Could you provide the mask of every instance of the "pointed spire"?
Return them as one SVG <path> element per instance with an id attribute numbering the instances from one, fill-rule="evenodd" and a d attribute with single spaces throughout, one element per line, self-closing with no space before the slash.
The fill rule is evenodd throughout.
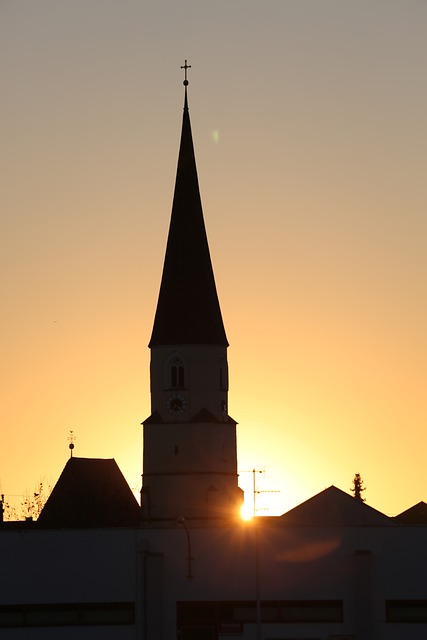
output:
<path id="1" fill-rule="evenodd" d="M 152 335 L 149 346 L 170 345 L 203 344 L 228 345 L 218 299 L 203 216 L 193 144 L 187 97 L 187 71 L 189 67 L 185 60 L 185 96 L 181 138 L 172 211 L 161 285 Z"/>

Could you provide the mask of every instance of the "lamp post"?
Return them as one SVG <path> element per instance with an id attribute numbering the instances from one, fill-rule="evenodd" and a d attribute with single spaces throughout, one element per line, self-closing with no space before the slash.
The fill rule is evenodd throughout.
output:
<path id="1" fill-rule="evenodd" d="M 262 640 L 261 606 L 260 593 L 260 559 L 259 536 L 259 522 L 254 519 L 254 525 L 255 529 L 254 533 L 255 541 L 255 581 L 256 603 L 256 640 Z"/>
<path id="2" fill-rule="evenodd" d="M 182 526 L 185 531 L 187 539 L 187 554 L 188 552 L 187 561 L 188 561 L 187 568 L 187 576 L 188 580 L 191 580 L 193 576 L 192 571 L 192 566 L 191 545 L 191 541 L 190 536 L 186 522 L 184 516 L 177 517 L 177 523 Z"/>

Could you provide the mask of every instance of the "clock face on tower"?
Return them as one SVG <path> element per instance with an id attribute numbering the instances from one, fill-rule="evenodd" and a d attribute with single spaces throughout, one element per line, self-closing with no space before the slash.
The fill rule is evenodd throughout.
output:
<path id="1" fill-rule="evenodd" d="M 187 404 L 185 399 L 182 395 L 178 394 L 172 394 L 167 398 L 166 402 L 166 406 L 167 410 L 171 415 L 175 416 L 179 416 L 183 414 L 186 408 Z"/>

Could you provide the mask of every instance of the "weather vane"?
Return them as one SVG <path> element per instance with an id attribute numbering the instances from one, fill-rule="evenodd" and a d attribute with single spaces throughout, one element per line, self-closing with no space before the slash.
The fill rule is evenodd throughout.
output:
<path id="1" fill-rule="evenodd" d="M 73 456 L 74 442 L 76 438 L 75 438 L 73 429 L 69 431 L 70 434 L 68 438 L 69 443 L 70 455 L 71 459 Z"/>
<path id="2" fill-rule="evenodd" d="M 185 60 L 185 64 L 181 66 L 181 69 L 184 69 L 185 74 L 185 78 L 183 84 L 185 85 L 183 86 L 188 86 L 189 83 L 187 79 L 187 69 L 192 68 L 190 67 L 192 66 L 187 64 L 187 60 Z"/>

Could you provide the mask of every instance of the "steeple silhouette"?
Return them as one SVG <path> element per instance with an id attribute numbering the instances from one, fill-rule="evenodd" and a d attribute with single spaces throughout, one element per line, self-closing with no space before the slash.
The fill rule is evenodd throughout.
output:
<path id="1" fill-rule="evenodd" d="M 186 521 L 237 518 L 242 501 L 242 491 L 238 488 L 236 422 L 228 415 L 228 382 L 227 341 L 218 299 L 203 216 L 187 99 L 187 61 L 185 61 L 185 96 L 181 138 L 171 218 L 160 290 L 150 345 L 150 376 L 151 414 L 144 422 L 142 506 L 142 516 L 146 527 L 161 522 L 166 526 L 176 526 L 177 518 L 184 517 Z"/>
<path id="2" fill-rule="evenodd" d="M 163 271 L 159 296 L 152 334 L 149 346 L 182 344 L 228 345 L 220 308 L 209 250 L 203 215 L 192 136 L 187 97 L 187 82 L 185 86 L 185 96 L 181 138 L 171 218 Z"/>

